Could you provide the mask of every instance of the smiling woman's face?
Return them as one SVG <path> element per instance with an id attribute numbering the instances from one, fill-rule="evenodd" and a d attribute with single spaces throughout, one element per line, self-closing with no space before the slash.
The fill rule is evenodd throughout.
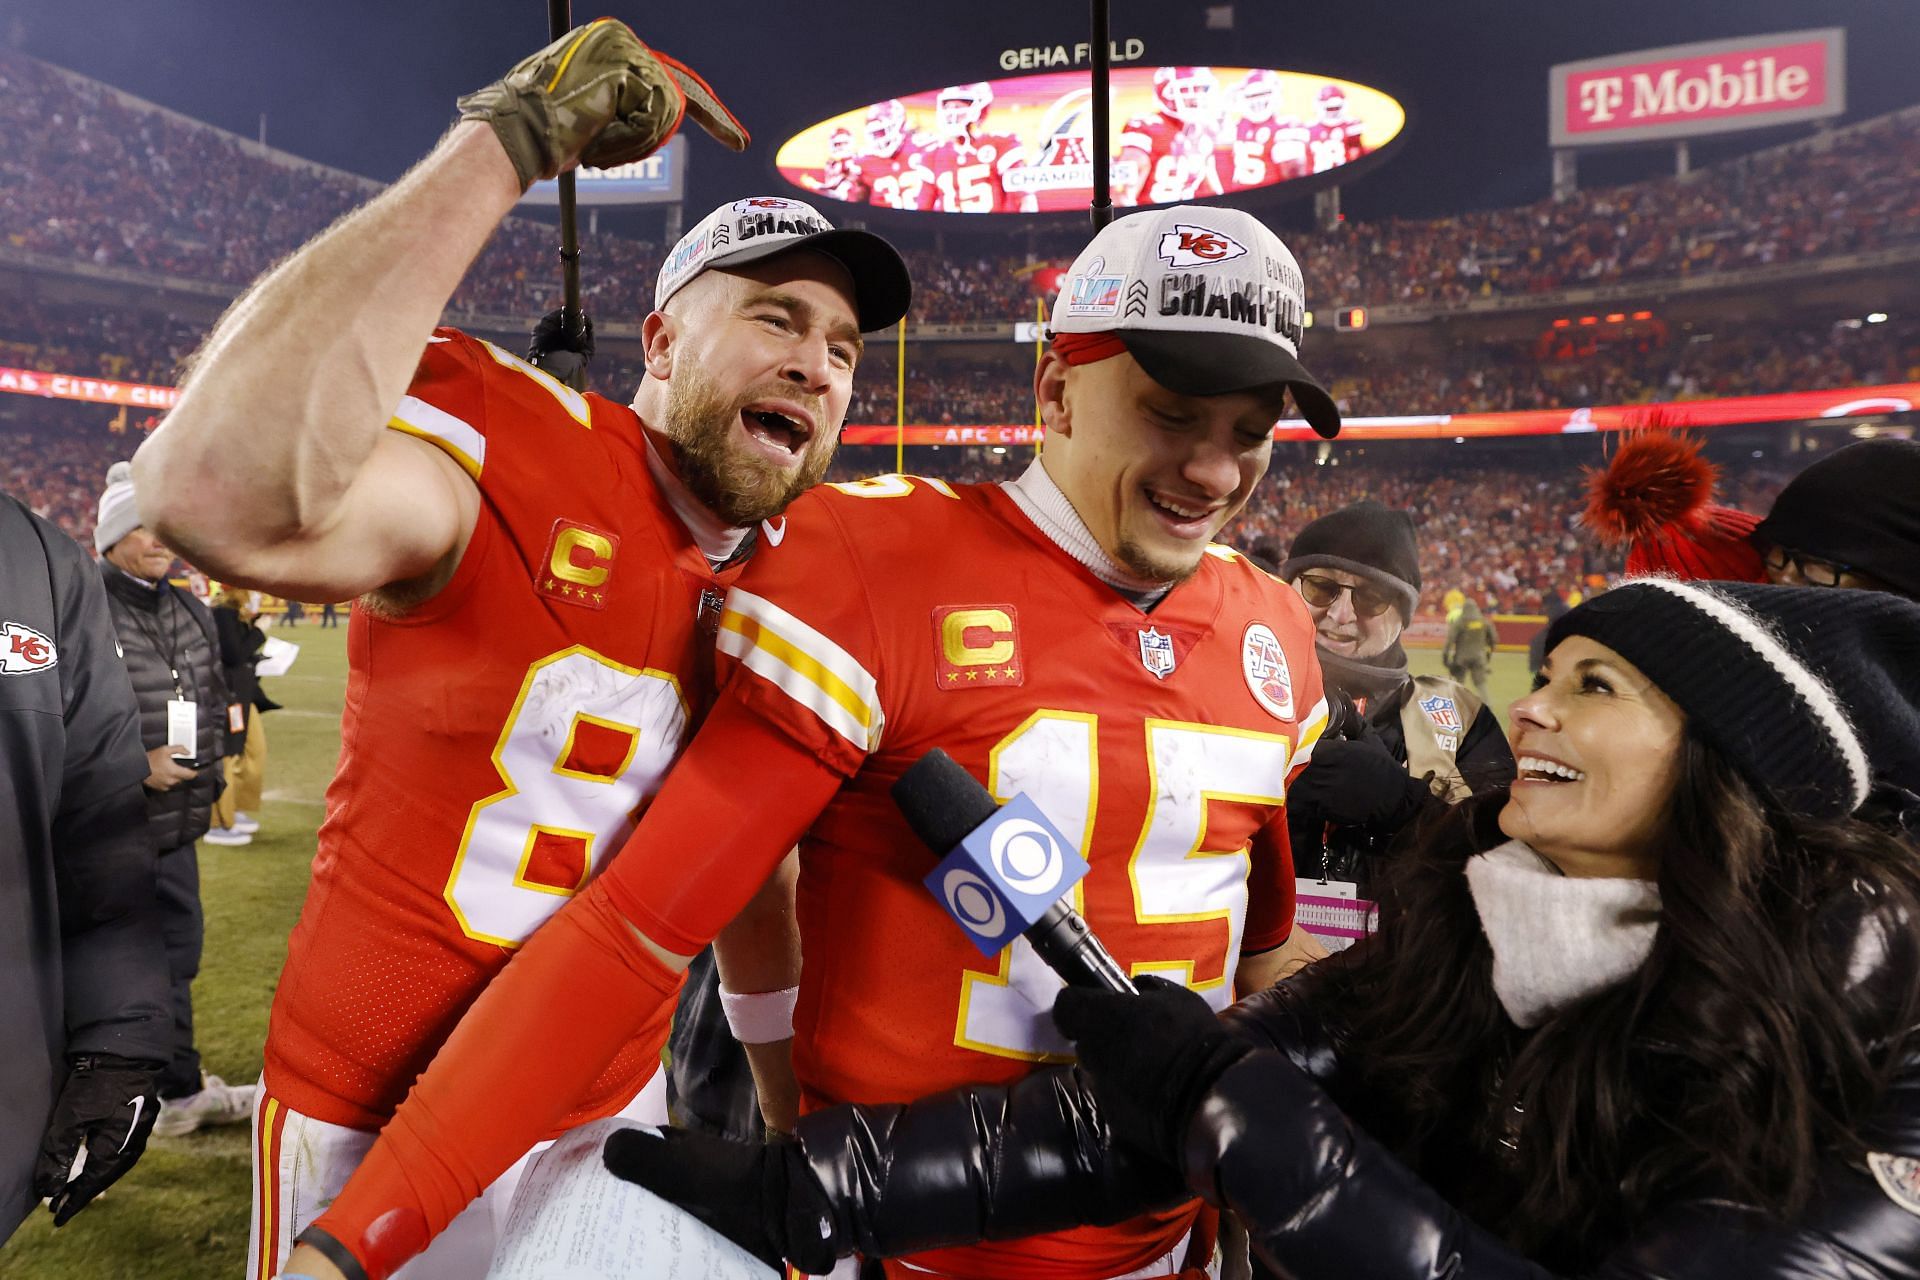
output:
<path id="1" fill-rule="evenodd" d="M 1570 876 L 1654 878 L 1657 872 L 1652 840 L 1664 820 L 1678 778 L 1686 728 L 1684 712 L 1640 671 L 1614 651 L 1586 637 L 1573 636 L 1557 645 L 1538 674 L 1534 690 L 1509 708 L 1510 741 L 1520 771 L 1498 822 L 1503 833 L 1525 842 Z"/>

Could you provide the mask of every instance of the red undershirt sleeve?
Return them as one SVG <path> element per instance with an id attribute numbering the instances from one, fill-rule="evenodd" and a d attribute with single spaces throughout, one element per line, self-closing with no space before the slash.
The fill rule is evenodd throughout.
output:
<path id="1" fill-rule="evenodd" d="M 682 975 L 649 952 L 641 934 L 675 955 L 692 956 L 738 913 L 836 793 L 844 777 L 733 697 L 723 695 L 634 833 L 606 871 L 535 933 L 468 1011 L 331 1207 L 308 1229 L 331 1254 L 344 1248 L 372 1280 L 381 1280 L 422 1249 L 491 1182 L 553 1129 L 634 1034 L 677 994 Z"/>

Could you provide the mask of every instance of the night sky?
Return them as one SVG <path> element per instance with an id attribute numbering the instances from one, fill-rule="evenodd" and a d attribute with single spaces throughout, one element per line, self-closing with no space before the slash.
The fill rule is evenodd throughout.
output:
<path id="1" fill-rule="evenodd" d="M 1920 101 L 1920 1 L 1906 0 L 1628 0 L 1528 3 L 1511 0 L 1234 0 L 1235 29 L 1205 30 L 1209 0 L 1112 0 L 1114 36 L 1146 41 L 1145 62 L 1267 66 L 1335 75 L 1371 84 L 1399 97 L 1410 115 L 1397 155 L 1344 190 L 1349 217 L 1424 216 L 1533 201 L 1548 191 L 1546 80 L 1551 63 L 1665 44 L 1830 25 L 1848 28 L 1849 121 Z M 389 181 L 427 149 L 452 117 L 452 102 L 545 41 L 545 7 L 530 0 L 267 0 L 246 6 L 229 0 L 1 0 L 0 34 L 19 49 L 250 137 L 266 112 L 269 143 L 311 159 Z M 702 207 L 755 190 L 789 191 L 771 169 L 776 145 L 795 130 L 847 107 L 948 82 L 998 77 L 1001 49 L 1086 39 L 1087 5 L 1050 0 L 981 0 L 962 6 L 846 0 L 707 0 L 670 8 L 616 0 L 608 7 L 648 41 L 702 70 L 757 135 L 754 150 L 738 158 L 696 135 L 690 172 L 689 203 Z M 1582 185 L 1665 172 L 1671 154 L 1647 149 L 1582 158 Z M 1796 134 L 1792 129 L 1695 146 L 1695 162 Z M 1305 218 L 1303 201 L 1276 210 L 1283 224 Z M 600 14 L 583 3 L 576 22 Z"/>

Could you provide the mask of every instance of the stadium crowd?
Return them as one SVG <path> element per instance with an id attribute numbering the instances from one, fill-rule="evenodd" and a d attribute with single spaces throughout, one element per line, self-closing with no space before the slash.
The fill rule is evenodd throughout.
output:
<path id="1" fill-rule="evenodd" d="M 1619 280 L 1670 278 L 1858 251 L 1920 239 L 1920 119 L 1906 113 L 1837 135 L 1828 145 L 1768 151 L 1677 178 L 1576 193 L 1571 198 L 1425 221 L 1346 222 L 1332 232 L 1289 237 L 1307 275 L 1308 295 L 1327 304 L 1447 303 Z M 377 188 L 371 181 L 272 154 L 179 116 L 135 107 L 112 90 L 13 53 L 0 53 L 0 120 L 17 143 L 0 160 L 0 235 L 16 248 L 239 286 L 294 249 Z M 1023 320 L 1034 306 L 1024 255 L 930 254 L 909 255 L 917 283 L 914 323 Z M 535 220 L 507 220 L 453 300 L 455 310 L 537 314 L 555 304 L 554 231 Z M 584 238 L 588 302 L 605 314 L 644 314 L 659 264 L 659 246 L 606 234 Z"/>

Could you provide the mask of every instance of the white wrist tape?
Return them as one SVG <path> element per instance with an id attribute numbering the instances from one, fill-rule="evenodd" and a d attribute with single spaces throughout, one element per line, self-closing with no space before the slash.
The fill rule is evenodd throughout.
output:
<path id="1" fill-rule="evenodd" d="M 796 986 L 781 990 L 762 993 L 738 994 L 721 990 L 720 995 L 724 1014 L 734 1036 L 741 1044 L 763 1044 L 791 1038 L 793 1034 L 793 1018 L 800 988 Z"/>

